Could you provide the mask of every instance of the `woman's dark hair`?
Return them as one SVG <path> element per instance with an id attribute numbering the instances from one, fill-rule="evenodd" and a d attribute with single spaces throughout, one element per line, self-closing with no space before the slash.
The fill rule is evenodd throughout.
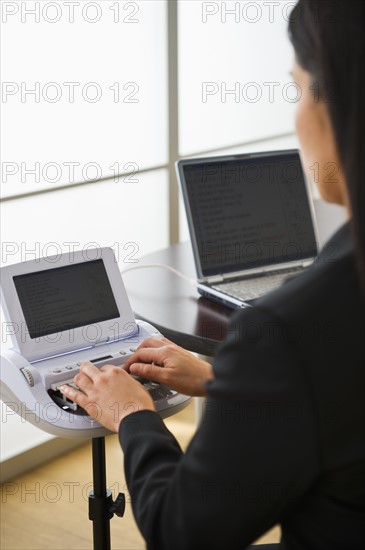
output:
<path id="1" fill-rule="evenodd" d="M 318 99 L 326 102 L 334 133 L 336 145 L 346 182 L 352 215 L 351 225 L 354 239 L 360 277 L 361 288 L 365 292 L 365 109 L 365 64 L 364 60 L 365 44 L 365 2 L 358 0 L 340 0 L 336 1 L 318 0 L 299 0 L 291 13 L 289 23 L 289 35 L 294 48 L 298 64 L 310 73 L 315 89 L 319 91 Z"/>

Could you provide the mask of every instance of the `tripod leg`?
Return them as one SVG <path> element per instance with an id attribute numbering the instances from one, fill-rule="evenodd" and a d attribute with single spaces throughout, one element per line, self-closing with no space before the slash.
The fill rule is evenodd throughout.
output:
<path id="1" fill-rule="evenodd" d="M 111 492 L 107 491 L 106 484 L 105 442 L 105 437 L 92 438 L 93 479 L 93 491 L 89 496 L 89 517 L 93 522 L 93 530 L 94 550 L 111 550 L 110 531 L 110 519 L 114 516 L 109 510 L 113 502 Z"/>

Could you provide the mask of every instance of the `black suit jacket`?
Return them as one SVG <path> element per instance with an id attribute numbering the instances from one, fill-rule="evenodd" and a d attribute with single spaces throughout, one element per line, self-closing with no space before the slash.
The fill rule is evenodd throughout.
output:
<path id="1" fill-rule="evenodd" d="M 200 426 L 184 455 L 173 435 L 166 428 L 157 413 L 143 411 L 132 414 L 122 421 L 119 435 L 125 458 L 125 472 L 136 520 L 150 550 L 243 549 L 275 524 L 282 524 L 281 548 L 292 550 L 327 549 L 355 550 L 365 547 L 365 489 L 364 466 L 365 448 L 364 315 L 349 230 L 346 224 L 328 243 L 313 266 L 306 274 L 289 281 L 279 289 L 233 317 L 226 340 L 220 347 L 213 364 L 215 379 L 207 385 L 206 409 Z"/>

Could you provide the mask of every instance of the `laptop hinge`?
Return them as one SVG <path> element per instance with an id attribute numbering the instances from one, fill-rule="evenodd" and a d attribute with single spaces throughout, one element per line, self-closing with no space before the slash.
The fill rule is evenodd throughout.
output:
<path id="1" fill-rule="evenodd" d="M 205 278 L 198 282 L 205 284 L 215 284 L 224 282 L 224 276 L 220 275 L 218 276 L 214 276 L 206 278 Z"/>

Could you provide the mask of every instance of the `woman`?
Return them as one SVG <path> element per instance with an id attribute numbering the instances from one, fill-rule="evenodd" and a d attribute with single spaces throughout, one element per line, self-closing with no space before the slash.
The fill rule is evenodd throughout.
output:
<path id="1" fill-rule="evenodd" d="M 182 393 L 206 396 L 206 413 L 185 455 L 156 413 L 150 395 L 123 370 L 108 365 L 99 369 L 88 363 L 84 364 L 76 381 L 84 393 L 66 387 L 63 393 L 85 408 L 89 402 L 98 403 L 102 411 L 100 422 L 119 435 L 124 454 L 127 483 L 132 494 L 135 518 L 150 549 L 233 549 L 246 547 L 276 523 L 282 526 L 282 549 L 359 549 L 365 547 L 364 480 L 365 434 L 364 389 L 365 204 L 364 195 L 364 103 L 363 99 L 365 35 L 365 9 L 362 1 L 337 2 L 300 0 L 291 14 L 289 32 L 296 53 L 293 75 L 303 92 L 296 113 L 296 130 L 300 142 L 303 165 L 307 171 L 317 162 L 319 191 L 325 200 L 346 206 L 350 221 L 336 233 L 329 243 L 331 255 L 324 249 L 311 269 L 234 317 L 227 341 L 221 345 L 212 367 L 167 340 L 146 340 L 127 364 L 125 370 L 169 385 Z M 254 322 L 260 335 L 255 341 L 244 340 L 242 327 Z"/>

